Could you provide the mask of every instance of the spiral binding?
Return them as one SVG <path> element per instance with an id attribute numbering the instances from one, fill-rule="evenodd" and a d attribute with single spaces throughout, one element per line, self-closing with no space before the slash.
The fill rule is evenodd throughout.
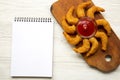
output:
<path id="1" fill-rule="evenodd" d="M 52 22 L 52 19 L 50 18 L 43 18 L 37 17 L 39 18 L 31 17 L 15 17 L 14 20 L 14 22 Z"/>

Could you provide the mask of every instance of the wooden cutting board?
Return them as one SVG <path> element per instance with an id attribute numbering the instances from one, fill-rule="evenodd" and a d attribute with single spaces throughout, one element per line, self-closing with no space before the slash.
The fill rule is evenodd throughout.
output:
<path id="1" fill-rule="evenodd" d="M 120 42 L 116 35 L 115 35 L 113 31 L 112 32 L 112 33 L 109 38 L 108 45 L 108 47 L 106 51 L 105 52 L 101 50 L 101 44 L 99 50 L 94 54 L 96 55 L 93 55 L 87 58 L 82 55 L 87 63 L 91 66 L 98 69 L 99 70 L 103 71 L 104 72 L 110 72 L 116 69 L 120 63 Z M 86 0 L 58 0 L 57 2 L 53 3 L 53 5 L 51 7 L 51 11 L 53 15 L 59 24 L 61 25 L 61 21 L 63 16 L 65 16 L 65 15 L 71 6 L 76 6 L 74 7 L 79 6 L 77 5 L 83 2 L 88 1 Z M 101 15 L 103 14 L 98 13 L 96 15 L 95 13 L 95 18 L 97 19 L 101 18 L 105 18 Z"/>

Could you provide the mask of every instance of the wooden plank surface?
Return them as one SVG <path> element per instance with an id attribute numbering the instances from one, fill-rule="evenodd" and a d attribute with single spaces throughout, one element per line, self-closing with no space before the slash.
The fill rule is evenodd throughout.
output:
<path id="1" fill-rule="evenodd" d="M 96 52 L 95 55 L 93 55 L 89 57 L 85 57 L 83 53 L 83 56 L 84 58 L 89 65 L 98 69 L 104 72 L 109 72 L 114 70 L 119 66 L 120 62 L 120 50 L 119 52 L 120 48 L 120 42 L 116 35 L 115 35 L 113 31 L 112 32 L 110 36 L 109 38 L 108 36 L 108 44 L 107 49 L 106 51 L 102 51 L 100 46 L 99 48 Z M 62 22 L 63 16 L 65 16 L 68 11 L 72 5 L 73 6 L 76 8 L 79 4 L 80 4 L 84 2 L 88 1 L 90 0 L 60 0 L 54 3 L 53 4 L 51 7 L 51 11 L 53 15 L 60 25 L 62 26 Z M 102 19 L 104 18 L 101 13 L 95 13 L 95 19 Z M 109 57 L 110 61 L 109 62 L 105 60 L 107 59 L 106 58 L 108 59 Z"/>
<path id="2" fill-rule="evenodd" d="M 118 80 L 120 77 L 120 67 L 115 70 L 114 72 L 106 74 L 93 69 L 86 64 L 86 63 L 80 55 L 76 55 L 66 41 L 62 33 L 62 30 L 54 18 L 54 53 L 53 74 L 53 78 L 49 79 L 45 78 L 11 78 L 10 76 L 10 72 L 11 54 L 11 42 L 12 38 L 11 34 L 12 30 L 12 21 L 13 17 L 18 16 L 28 16 L 43 17 L 41 16 L 53 17 L 49 10 L 50 10 L 50 6 L 53 5 L 51 4 L 57 0 L 0 0 L 0 80 L 68 80 L 97 80 Z M 113 24 L 110 25 L 116 25 L 112 27 L 115 29 L 114 30 L 120 39 L 119 27 L 120 23 L 119 24 L 120 16 L 118 16 L 120 12 L 120 1 L 118 0 L 93 0 L 93 2 L 97 5 L 105 8 L 106 10 L 105 14 L 104 12 L 103 14 L 108 21 Z"/>

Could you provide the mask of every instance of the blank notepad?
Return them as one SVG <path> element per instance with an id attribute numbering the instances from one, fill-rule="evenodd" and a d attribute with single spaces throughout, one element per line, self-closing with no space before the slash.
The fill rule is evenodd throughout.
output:
<path id="1" fill-rule="evenodd" d="M 11 76 L 16 77 L 48 77 L 52 77 L 52 65 L 53 47 L 53 20 L 52 22 L 51 18 L 36 18 L 20 17 L 16 17 L 13 23 L 12 30 L 12 45 L 11 68 Z"/>

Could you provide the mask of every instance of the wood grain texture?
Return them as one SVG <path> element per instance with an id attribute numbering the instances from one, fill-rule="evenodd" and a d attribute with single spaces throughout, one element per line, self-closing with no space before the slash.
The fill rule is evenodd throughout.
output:
<path id="1" fill-rule="evenodd" d="M 102 73 L 99 71 L 88 66 L 82 56 L 80 55 L 75 54 L 75 53 L 65 39 L 62 33 L 63 31 L 60 26 L 56 21 L 50 12 L 50 8 L 53 3 L 58 0 L 0 0 L 0 80 L 118 80 L 120 77 L 120 67 L 119 67 L 114 71 L 111 73 Z M 12 35 L 11 37 L 12 31 L 12 21 L 15 16 L 23 16 L 42 17 L 52 17 L 54 20 L 54 44 L 53 69 L 53 78 L 49 79 L 45 78 L 11 78 L 10 75 L 11 55 L 11 47 Z M 120 1 L 118 0 L 93 0 L 93 2 L 97 5 L 105 8 L 106 12 L 104 13 L 103 14 L 106 19 L 113 25 L 112 27 L 119 38 L 120 38 L 120 31 L 119 33 L 120 27 L 119 29 L 120 21 L 120 16 L 118 16 L 120 12 Z"/>
<path id="2" fill-rule="evenodd" d="M 108 49 L 106 51 L 102 51 L 101 48 L 101 44 L 98 50 L 95 54 L 96 55 L 93 55 L 89 57 L 86 58 L 84 55 L 83 53 L 83 56 L 84 58 L 89 65 L 98 69 L 104 72 L 108 72 L 112 71 L 117 68 L 120 63 L 120 50 L 119 52 L 120 48 L 120 42 L 116 35 L 115 35 L 113 31 L 112 32 L 110 38 L 109 36 L 108 45 Z M 76 6 L 74 7 L 79 6 L 77 5 L 83 2 L 87 1 L 89 0 L 60 0 L 56 2 L 51 6 L 51 11 L 53 15 L 60 25 L 61 25 L 62 19 L 62 17 L 66 15 L 67 12 L 71 6 Z M 101 15 L 103 14 L 97 13 L 95 15 L 95 19 L 100 19 L 105 18 Z M 106 61 L 106 58 L 110 58 L 112 60 L 108 62 L 109 61 Z"/>

